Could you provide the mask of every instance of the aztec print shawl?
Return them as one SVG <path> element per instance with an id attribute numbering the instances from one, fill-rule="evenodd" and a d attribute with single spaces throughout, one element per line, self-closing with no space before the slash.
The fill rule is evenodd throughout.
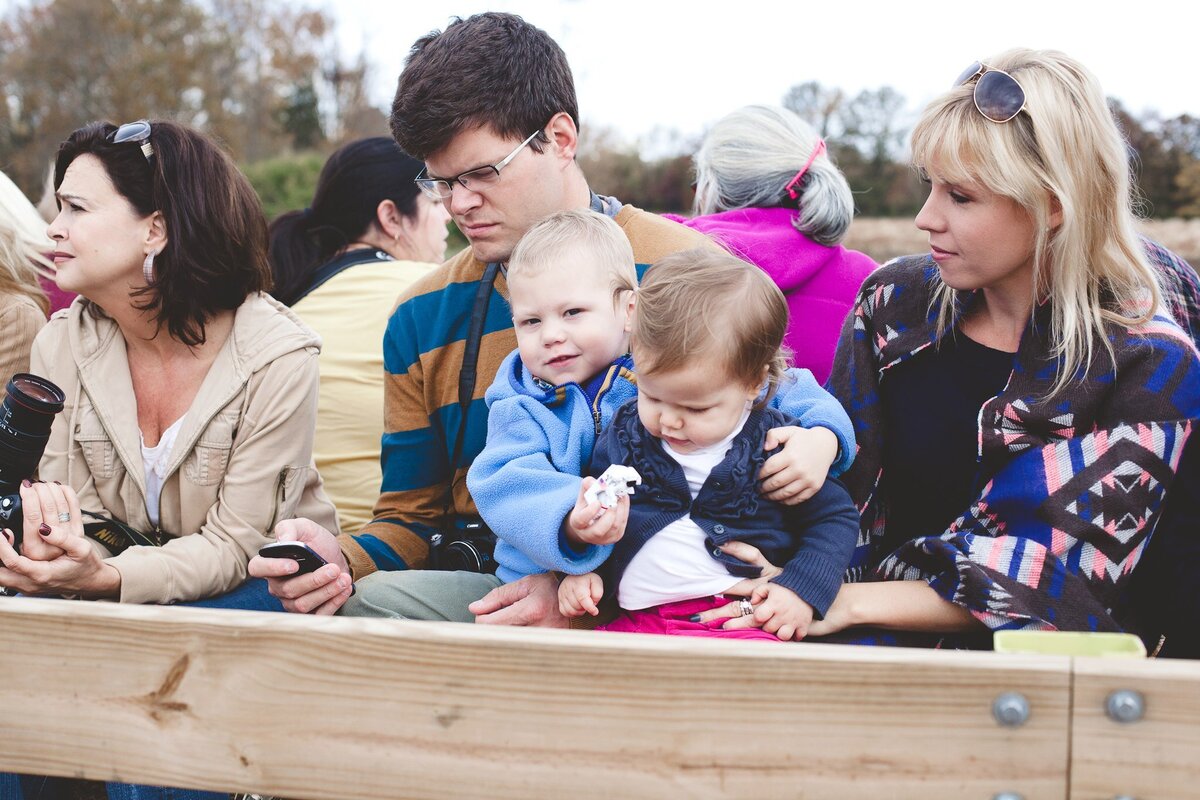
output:
<path id="1" fill-rule="evenodd" d="M 1175 323 L 1160 315 L 1136 331 L 1113 326 L 1108 331 L 1116 354 L 1116 370 L 1102 348 L 1081 380 L 1047 401 L 1057 370 L 1046 335 L 1050 306 L 1039 307 L 1024 334 L 1006 388 L 982 406 L 979 416 L 978 455 L 989 481 L 978 497 L 946 531 L 915 539 L 890 554 L 878 552 L 887 518 L 881 500 L 883 423 L 878 387 L 887 370 L 936 342 L 936 309 L 929 308 L 933 290 L 941 282 L 935 264 L 928 255 L 895 259 L 867 278 L 843 329 L 828 387 L 850 413 L 860 448 L 851 470 L 842 476 L 861 514 L 859 541 L 846 580 L 926 580 L 947 600 L 963 606 L 991 629 L 1120 630 L 1112 614 L 1154 526 L 1187 437 L 1200 414 L 1200 362 L 1194 345 Z M 973 292 L 962 298 L 955 323 L 977 298 Z"/>

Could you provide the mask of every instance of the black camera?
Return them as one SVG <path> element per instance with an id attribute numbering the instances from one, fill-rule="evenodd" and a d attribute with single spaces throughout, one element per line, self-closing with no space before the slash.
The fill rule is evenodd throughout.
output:
<path id="1" fill-rule="evenodd" d="M 13 532 L 18 547 L 23 538 L 23 514 L 19 489 L 20 483 L 34 474 L 41 459 L 49 438 L 54 416 L 64 408 L 65 396 L 61 389 L 47 379 L 27 373 L 19 373 L 12 376 L 6 387 L 6 396 L 0 407 L 0 527 L 7 528 Z"/>
<path id="2" fill-rule="evenodd" d="M 460 519 L 456 518 L 452 526 L 441 533 L 434 534 L 430 540 L 430 568 L 435 570 L 454 571 L 465 571 L 494 574 L 497 567 L 494 557 L 495 536 L 480 518 Z"/>

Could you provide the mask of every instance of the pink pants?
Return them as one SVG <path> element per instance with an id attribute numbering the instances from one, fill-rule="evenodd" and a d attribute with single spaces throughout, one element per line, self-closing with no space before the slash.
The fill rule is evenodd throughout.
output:
<path id="1" fill-rule="evenodd" d="M 780 641 L 776 636 L 757 628 L 725 630 L 720 627 L 728 619 L 722 618 L 705 623 L 689 621 L 689 617 L 711 609 L 718 608 L 741 599 L 722 596 L 711 596 L 672 603 L 635 611 L 622 611 L 613 622 L 598 627 L 597 630 L 639 633 Z"/>

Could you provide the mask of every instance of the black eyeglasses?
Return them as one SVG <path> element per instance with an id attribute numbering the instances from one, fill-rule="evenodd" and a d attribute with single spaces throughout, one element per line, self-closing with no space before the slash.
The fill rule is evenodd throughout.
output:
<path id="1" fill-rule="evenodd" d="M 1016 79 L 1004 71 L 990 67 L 978 61 L 968 67 L 954 82 L 954 87 L 976 81 L 973 93 L 973 101 L 979 113 L 992 122 L 1005 123 L 1012 120 L 1025 108 L 1026 100 L 1025 92 Z"/>
<path id="2" fill-rule="evenodd" d="M 494 165 L 479 167 L 449 178 L 439 179 L 425 177 L 425 170 L 414 180 L 422 191 L 433 200 L 446 201 L 452 196 L 453 184 L 457 183 L 469 191 L 476 192 L 499 181 L 500 171 L 510 163 L 541 131 L 540 129 L 531 134 L 503 159 Z"/>
<path id="3" fill-rule="evenodd" d="M 110 134 L 108 138 L 113 144 L 131 143 L 140 145 L 141 151 L 149 164 L 154 154 L 154 150 L 150 140 L 152 130 L 149 122 L 145 119 L 123 124 Z"/>

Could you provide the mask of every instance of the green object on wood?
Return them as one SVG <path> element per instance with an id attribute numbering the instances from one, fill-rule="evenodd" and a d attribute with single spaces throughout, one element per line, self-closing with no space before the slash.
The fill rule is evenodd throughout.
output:
<path id="1" fill-rule="evenodd" d="M 994 648 L 996 652 L 1027 654 L 1039 654 L 1073 656 L 1089 656 L 1119 658 L 1146 658 L 1146 649 L 1140 638 L 1132 634 L 1106 632 L 1026 631 L 997 631 L 994 635 Z"/>

